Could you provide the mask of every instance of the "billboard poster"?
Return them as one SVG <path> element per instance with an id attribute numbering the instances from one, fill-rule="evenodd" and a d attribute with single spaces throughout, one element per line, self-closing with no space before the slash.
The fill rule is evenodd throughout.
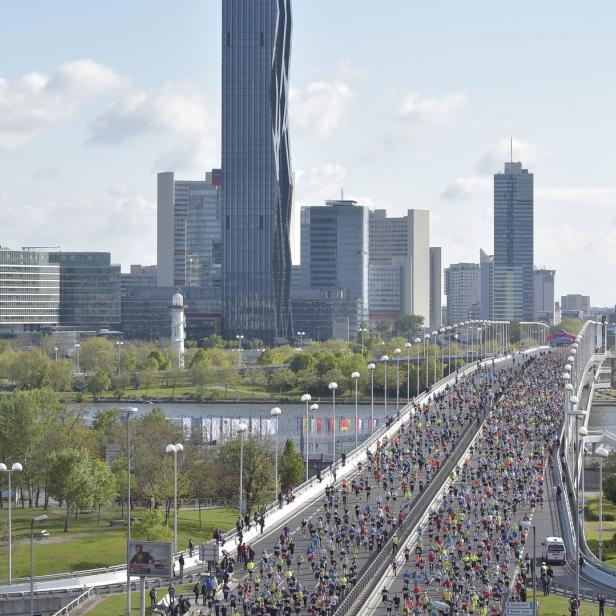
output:
<path id="1" fill-rule="evenodd" d="M 128 555 L 129 571 L 131 575 L 146 577 L 159 577 L 168 578 L 172 576 L 173 563 L 171 543 L 167 542 L 137 541 L 130 541 L 128 544 Z"/>

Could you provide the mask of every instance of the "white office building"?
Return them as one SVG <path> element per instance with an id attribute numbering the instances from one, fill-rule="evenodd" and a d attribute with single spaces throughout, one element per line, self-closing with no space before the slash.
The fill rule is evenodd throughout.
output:
<path id="1" fill-rule="evenodd" d="M 457 263 L 449 266 L 445 271 L 445 293 L 447 297 L 447 317 L 449 325 L 463 322 L 473 318 L 479 309 L 481 298 L 481 273 L 480 266 L 475 263 Z"/>
<path id="2" fill-rule="evenodd" d="M 33 250 L 12 250 L 0 247 L 0 333 L 13 334 L 31 331 L 37 331 L 46 326 L 59 325 L 60 294 L 60 264 L 51 262 L 49 253 Z"/>
<path id="3" fill-rule="evenodd" d="M 394 271 L 399 271 L 400 281 L 399 303 L 396 317 L 413 314 L 423 316 L 426 327 L 431 323 L 430 304 L 430 277 L 429 210 L 408 210 L 406 217 L 387 217 L 386 210 L 375 210 L 370 212 L 370 229 L 369 254 L 372 273 L 370 277 L 373 285 L 369 292 L 370 302 L 370 319 L 374 321 L 392 318 L 395 312 L 395 293 L 391 293 L 390 280 L 397 275 Z"/>
<path id="4" fill-rule="evenodd" d="M 542 269 L 534 269 L 534 301 L 535 305 L 534 320 L 538 321 L 551 325 L 555 325 L 555 270 Z"/>

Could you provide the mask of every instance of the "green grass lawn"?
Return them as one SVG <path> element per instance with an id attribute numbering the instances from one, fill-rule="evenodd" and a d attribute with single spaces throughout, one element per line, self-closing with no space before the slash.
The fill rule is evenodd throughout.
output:
<path id="1" fill-rule="evenodd" d="M 605 563 L 616 568 L 616 520 L 612 521 L 603 520 L 603 541 L 604 545 L 603 554 L 603 559 Z M 585 521 L 584 526 L 585 535 L 589 547 L 594 554 L 598 556 L 598 535 L 599 521 Z M 598 502 L 599 500 L 597 496 L 586 497 L 586 505 L 591 514 L 594 518 L 598 518 Z M 603 515 L 613 515 L 616 519 L 616 505 L 603 498 Z"/>
<path id="2" fill-rule="evenodd" d="M 538 597 L 539 608 L 538 612 L 539 616 L 566 616 L 569 614 L 568 603 L 568 598 L 556 595 L 550 595 L 544 598 L 541 592 Z M 598 605 L 587 602 L 582 602 L 580 612 L 580 616 L 596 616 L 598 613 Z M 606 614 L 610 614 L 609 608 L 606 608 Z M 529 598 L 532 599 L 532 594 Z"/>
<path id="3" fill-rule="evenodd" d="M 49 537 L 35 539 L 35 574 L 40 575 L 105 567 L 126 562 L 126 527 L 109 527 L 109 520 L 121 518 L 121 509 L 114 507 L 104 512 L 99 526 L 96 513 L 81 514 L 75 519 L 71 519 L 68 533 L 63 533 L 64 511 L 59 509 L 51 509 L 46 512 L 41 509 L 13 509 L 13 577 L 27 576 L 29 571 L 29 543 L 30 521 L 33 516 L 46 513 L 50 519 L 36 526 L 35 533 L 43 528 L 49 531 Z M 199 532 L 199 510 L 181 510 L 178 519 L 178 546 L 183 549 L 187 547 L 188 539 L 192 538 L 196 546 L 211 539 L 213 531 L 216 527 L 226 530 L 234 526 L 238 512 L 231 509 L 202 509 L 202 528 Z M 7 512 L 5 508 L 0 514 L 0 578 L 6 578 L 8 573 L 7 552 Z M 135 509 L 133 517 L 138 519 L 142 510 Z M 170 528 L 174 525 L 171 517 Z"/>
<path id="4" fill-rule="evenodd" d="M 87 616 L 126 616 L 126 594 L 108 596 L 100 601 L 86 612 Z M 139 616 L 139 610 L 140 592 L 133 592 L 131 599 L 131 615 Z M 181 594 L 190 595 L 191 603 L 193 598 L 192 593 L 192 585 L 176 585 L 176 597 Z M 146 616 L 151 615 L 149 593 L 149 589 L 146 589 L 145 603 L 146 607 L 145 612 Z M 166 594 L 166 589 L 157 589 L 157 594 L 159 599 Z"/>

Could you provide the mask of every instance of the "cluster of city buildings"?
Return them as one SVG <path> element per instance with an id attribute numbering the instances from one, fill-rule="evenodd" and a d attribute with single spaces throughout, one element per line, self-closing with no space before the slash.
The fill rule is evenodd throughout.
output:
<path id="1" fill-rule="evenodd" d="M 388 217 L 385 210 L 373 210 L 355 201 L 341 199 L 303 208 L 297 213 L 290 156 L 288 102 L 291 19 L 290 0 L 230 0 L 222 4 L 222 140 L 221 167 L 196 180 L 178 180 L 172 171 L 157 176 L 157 264 L 148 266 L 132 265 L 128 274 L 112 263 L 109 253 L 65 252 L 55 248 L 0 249 L 0 335 L 36 331 L 90 330 L 119 331 L 129 338 L 152 339 L 170 335 L 172 299 L 179 290 L 183 296 L 187 338 L 200 339 L 212 333 L 273 343 L 291 341 L 299 336 L 320 340 L 330 338 L 355 339 L 359 331 L 409 315 L 419 315 L 430 329 L 471 319 L 559 322 L 560 314 L 582 316 L 589 313 L 589 298 L 566 296 L 559 307 L 554 298 L 554 271 L 534 267 L 533 175 L 518 162 L 507 162 L 504 172 L 494 175 L 494 255 L 480 251 L 480 263 L 454 263 L 445 270 L 446 311 L 441 305 L 443 282 L 441 247 L 430 247 L 429 211 L 411 208 L 403 217 Z M 300 244 L 300 264 L 291 263 L 291 244 Z M 293 238 L 294 219 L 299 213 L 301 238 Z"/>

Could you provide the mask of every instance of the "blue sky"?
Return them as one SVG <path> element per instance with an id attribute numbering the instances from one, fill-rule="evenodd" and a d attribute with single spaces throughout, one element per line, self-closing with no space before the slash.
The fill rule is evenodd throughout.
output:
<path id="1" fill-rule="evenodd" d="M 443 246 L 445 262 L 477 261 L 479 248 L 492 249 L 491 176 L 508 156 L 508 137 L 514 138 L 514 156 L 535 172 L 536 264 L 557 269 L 557 293 L 587 292 L 595 305 L 614 303 L 614 272 L 616 264 L 616 147 L 616 81 L 612 78 L 616 46 L 616 3 L 605 1 L 586 3 L 548 0 L 511 3 L 443 0 L 295 0 L 292 66 L 292 149 L 299 205 L 319 203 L 341 192 L 396 215 L 411 207 L 431 209 L 431 244 Z M 220 0 L 107 0 L 103 3 L 68 0 L 3 0 L 0 4 L 0 196 L 0 245 L 60 245 L 65 249 L 111 250 L 115 262 L 155 262 L 155 172 L 174 169 L 180 178 L 195 178 L 219 163 L 220 83 Z"/>

